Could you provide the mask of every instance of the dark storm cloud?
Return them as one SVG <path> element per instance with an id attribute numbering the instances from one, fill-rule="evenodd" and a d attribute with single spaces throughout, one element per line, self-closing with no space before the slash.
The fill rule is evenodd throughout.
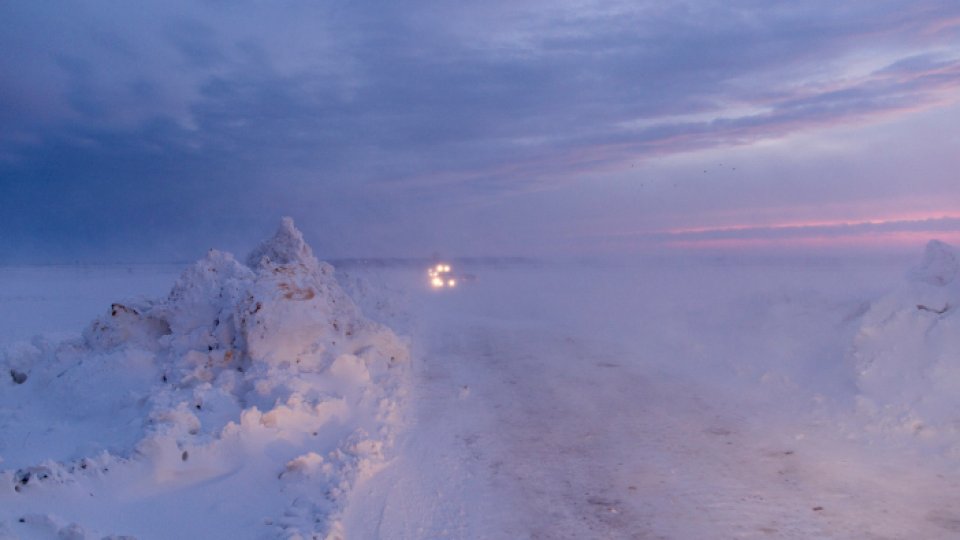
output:
<path id="1" fill-rule="evenodd" d="M 422 2 L 400 4 L 287 2 L 6 3 L 0 9 L 0 89 L 1 247 L 8 251 L 41 240 L 80 248 L 225 225 L 238 231 L 259 228 L 289 207 L 315 228 L 404 218 L 411 208 L 427 209 L 519 190 L 540 189 L 561 177 L 601 169 L 621 161 L 726 144 L 740 144 L 808 128 L 862 120 L 940 103 L 958 89 L 958 7 L 954 3 L 901 1 L 772 3 L 743 0 L 738 2 L 508 3 L 457 4 Z"/>

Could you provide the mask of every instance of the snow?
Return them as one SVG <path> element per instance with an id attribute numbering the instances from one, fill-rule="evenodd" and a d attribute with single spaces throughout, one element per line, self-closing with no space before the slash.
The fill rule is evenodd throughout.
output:
<path id="1" fill-rule="evenodd" d="M 0 362 L 6 377 L 0 403 L 2 482 L 13 489 L 3 502 L 5 528 L 21 522 L 13 516 L 44 515 L 23 525 L 53 534 L 84 538 L 117 532 L 142 537 L 340 537 L 339 517 L 355 483 L 373 475 L 383 464 L 403 419 L 400 406 L 406 389 L 407 346 L 390 330 L 365 318 L 336 282 L 332 267 L 315 259 L 290 220 L 284 220 L 275 238 L 258 247 L 255 267 L 243 266 L 229 254 L 214 251 L 183 272 L 166 298 L 112 304 L 109 311 L 92 322 L 79 338 L 56 341 L 39 338 L 7 348 Z M 239 511 L 237 495 L 241 494 L 245 511 Z"/>
<path id="2" fill-rule="evenodd" d="M 864 317 L 855 339 L 852 355 L 858 371 L 859 405 L 865 414 L 874 418 L 877 425 L 884 429 L 900 430 L 927 439 L 935 439 L 959 455 L 957 409 L 960 392 L 960 320 L 956 315 L 960 300 L 960 283 L 955 279 L 959 268 L 956 249 L 939 241 L 931 241 L 927 246 L 921 264 L 910 271 L 904 283 L 873 304 Z"/>
<path id="3" fill-rule="evenodd" d="M 0 401 L 0 495 L 0 538 L 298 538 L 895 538 L 960 538 L 957 417 L 960 284 L 956 248 L 932 241 L 917 266 L 898 258 L 668 258 L 624 264 L 454 262 L 478 278 L 454 289 L 430 290 L 420 265 L 356 265 L 337 269 L 318 261 L 292 222 L 284 219 L 276 234 L 243 260 L 213 250 L 174 280 L 166 268 L 29 271 L 6 269 L 0 295 L 17 298 L 17 290 L 66 291 L 123 276 L 149 296 L 127 301 L 104 286 L 59 301 L 78 319 L 95 300 L 111 308 L 72 337 L 58 320 L 46 325 L 39 315 L 5 336 Z M 16 310 L 47 310 L 58 301 L 46 292 L 41 300 L 16 299 Z M 164 278 L 175 282 L 166 297 L 155 292 Z M 26 328 L 46 336 L 23 340 Z"/>

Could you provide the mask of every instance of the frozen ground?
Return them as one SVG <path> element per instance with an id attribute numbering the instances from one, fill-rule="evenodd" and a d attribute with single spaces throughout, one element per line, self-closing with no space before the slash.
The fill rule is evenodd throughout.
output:
<path id="1" fill-rule="evenodd" d="M 336 274 L 366 316 L 404 336 L 410 350 L 410 379 L 384 385 L 379 378 L 351 379 L 356 393 L 371 392 L 397 405 L 403 413 L 387 422 L 374 411 L 347 404 L 350 418 L 314 442 L 239 422 L 249 404 L 238 399 L 212 418 L 202 417 L 204 441 L 188 440 L 203 466 L 186 474 L 155 455 L 128 452 L 142 434 L 137 409 L 124 409 L 126 432 L 96 414 L 81 415 L 34 387 L 27 397 L 37 413 L 19 411 L 13 395 L 31 383 L 0 382 L 1 455 L 9 488 L 0 488 L 0 537 L 90 537 L 122 533 L 146 539 L 176 537 L 243 538 L 290 536 L 309 529 L 304 520 L 327 520 L 312 531 L 349 538 L 715 538 L 960 539 L 960 441 L 956 421 L 957 295 L 951 272 L 949 255 L 907 275 L 920 256 L 911 259 L 691 259 L 616 265 L 550 264 L 480 265 L 465 269 L 479 278 L 451 291 L 426 291 L 423 268 L 348 267 Z M 0 319 L 14 329 L 0 336 L 8 344 L 36 332 L 79 332 L 90 318 L 129 293 L 163 296 L 177 276 L 167 268 L 0 269 Z M 63 483 L 40 482 L 16 492 L 17 471 L 53 452 L 60 463 L 85 453 L 97 456 L 121 454 L 131 454 L 118 473 L 77 475 L 66 471 Z M 386 426 L 390 436 L 371 437 L 383 452 L 363 474 L 339 461 L 325 475 L 310 476 L 317 458 L 356 442 L 357 424 Z M 40 445 L 27 441 L 26 420 L 53 422 L 59 415 L 72 418 Z M 235 445 L 217 430 L 232 420 L 257 444 Z M 78 378 L 73 397 L 79 403 L 101 390 Z M 334 479 L 345 493 L 335 504 L 319 505 Z M 129 389 L 144 388 L 135 367 L 126 374 Z M 293 465 L 296 482 L 276 478 L 291 470 L 294 455 L 308 456 Z M 125 280 L 115 288 L 84 285 L 110 282 L 119 275 Z"/>
<path id="2" fill-rule="evenodd" d="M 403 419 L 410 361 L 406 343 L 387 328 L 363 317 L 354 302 L 341 289 L 330 266 L 317 260 L 289 219 L 283 221 L 275 236 L 263 243 L 241 263 L 229 254 L 213 251 L 183 271 L 165 296 L 114 302 L 78 336 L 16 343 L 6 348 L 0 361 L 4 393 L 0 394 L 0 484 L 8 486 L 0 495 L 0 537 L 100 538 L 131 535 L 140 538 L 342 538 L 342 516 L 356 486 L 386 465 Z"/>

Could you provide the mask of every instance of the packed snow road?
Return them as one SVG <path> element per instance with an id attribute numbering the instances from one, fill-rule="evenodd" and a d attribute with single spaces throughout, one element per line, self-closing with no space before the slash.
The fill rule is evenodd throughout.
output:
<path id="1" fill-rule="evenodd" d="M 769 538 L 897 539 L 960 537 L 956 462 L 912 439 L 870 435 L 870 422 L 854 414 L 854 373 L 846 357 L 852 332 L 868 301 L 901 276 L 902 267 L 831 263 L 803 267 L 775 264 L 753 267 L 718 265 L 656 268 L 563 268 L 524 267 L 489 269 L 473 287 L 423 296 L 412 302 L 418 323 L 407 329 L 415 336 L 418 380 L 414 416 L 418 419 L 394 468 L 363 491 L 366 503 L 355 505 L 352 526 L 358 537 L 415 538 L 657 538 L 688 539 Z"/>

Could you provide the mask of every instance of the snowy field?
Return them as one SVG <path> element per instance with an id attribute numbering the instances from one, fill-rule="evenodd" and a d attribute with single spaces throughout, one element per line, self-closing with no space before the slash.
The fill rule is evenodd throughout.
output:
<path id="1" fill-rule="evenodd" d="M 246 259 L 213 252 L 194 265 L 0 268 L 0 459 L 0 538 L 387 538 L 960 539 L 960 318 L 960 283 L 954 251 L 936 244 L 910 258 L 819 257 L 660 259 L 629 264 L 535 263 L 454 265 L 478 277 L 451 290 L 429 291 L 424 267 L 351 264 L 336 270 L 313 259 L 295 229 L 281 227 L 277 237 Z"/>

